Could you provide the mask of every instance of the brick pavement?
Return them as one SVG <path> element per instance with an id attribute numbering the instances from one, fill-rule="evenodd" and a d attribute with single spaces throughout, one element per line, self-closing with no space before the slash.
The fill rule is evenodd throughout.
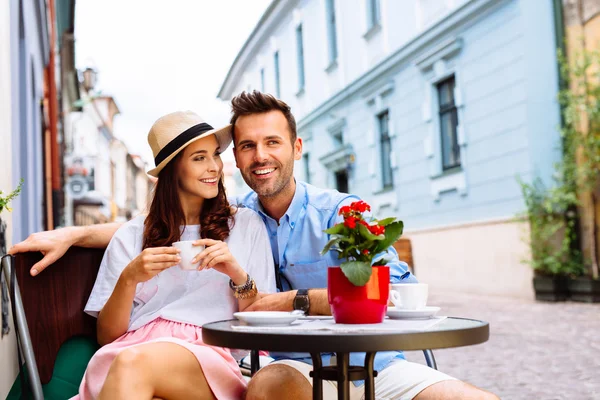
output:
<path id="1" fill-rule="evenodd" d="M 490 323 L 490 341 L 480 345 L 453 349 L 436 350 L 434 354 L 440 370 L 453 376 L 495 393 L 502 399 L 515 400 L 523 399 L 548 400 L 600 400 L 600 304 L 594 305 L 570 302 L 562 303 L 542 303 L 529 300 L 449 293 L 445 294 L 430 294 L 429 305 L 437 305 L 441 307 L 440 315 L 459 316 L 485 320 Z M 422 352 L 407 352 L 407 359 L 425 364 Z"/>

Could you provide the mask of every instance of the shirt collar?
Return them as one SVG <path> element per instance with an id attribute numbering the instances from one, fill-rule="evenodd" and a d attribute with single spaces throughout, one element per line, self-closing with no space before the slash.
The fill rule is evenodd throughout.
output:
<path id="1" fill-rule="evenodd" d="M 285 214 L 290 225 L 292 229 L 294 228 L 297 220 L 302 210 L 306 205 L 306 187 L 300 182 L 296 180 L 296 187 L 294 197 L 289 207 Z"/>
<path id="2" fill-rule="evenodd" d="M 294 228 L 301 211 L 306 205 L 306 187 L 301 183 L 303 182 L 296 181 L 296 187 L 294 196 L 292 201 L 286 212 L 279 222 L 280 224 L 284 221 L 287 221 L 290 225 L 292 229 Z M 261 214 L 264 217 L 268 219 L 272 219 L 265 211 L 262 205 L 259 200 L 257 195 L 254 200 L 255 202 L 255 210 Z"/>

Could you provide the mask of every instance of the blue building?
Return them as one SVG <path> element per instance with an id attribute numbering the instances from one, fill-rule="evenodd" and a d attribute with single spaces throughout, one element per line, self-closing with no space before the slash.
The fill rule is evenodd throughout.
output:
<path id="1" fill-rule="evenodd" d="M 296 176 L 313 184 L 355 193 L 372 204 L 376 216 L 394 215 L 405 221 L 405 236 L 411 238 L 416 276 L 436 289 L 531 297 L 531 270 L 520 262 L 530 253 L 522 238 L 527 236 L 528 225 L 516 217 L 525 207 L 516 176 L 528 181 L 538 176 L 548 183 L 560 154 L 558 87 L 554 9 L 556 2 L 549 0 L 309 0 L 273 1 L 237 56 L 218 95 L 226 101 L 243 90 L 257 89 L 276 95 L 292 106 L 304 145 L 303 164 L 296 167 Z"/>

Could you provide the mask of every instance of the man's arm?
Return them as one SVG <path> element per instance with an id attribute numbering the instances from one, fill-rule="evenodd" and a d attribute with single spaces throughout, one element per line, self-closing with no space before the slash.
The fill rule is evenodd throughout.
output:
<path id="1" fill-rule="evenodd" d="M 65 254 L 69 247 L 74 246 L 78 246 L 92 248 L 103 248 L 107 246 L 115 232 L 120 227 L 121 223 L 109 223 L 107 224 L 100 224 L 82 227 L 68 227 L 50 231 L 46 231 L 32 234 L 24 241 L 14 245 L 8 253 L 13 255 L 18 253 L 39 251 L 45 256 L 31 268 L 30 273 L 33 277 L 37 275 Z"/>
<path id="2" fill-rule="evenodd" d="M 289 291 L 271 294 L 259 294 L 261 298 L 248 307 L 245 311 L 293 311 L 293 301 L 298 290 L 291 290 Z M 310 315 L 331 315 L 331 310 L 328 302 L 327 289 L 310 289 L 308 292 L 310 306 L 308 311 Z"/>

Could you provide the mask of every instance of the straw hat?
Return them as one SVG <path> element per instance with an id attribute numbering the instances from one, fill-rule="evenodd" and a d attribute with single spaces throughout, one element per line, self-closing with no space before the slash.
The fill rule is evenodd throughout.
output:
<path id="1" fill-rule="evenodd" d="M 232 140 L 231 131 L 231 124 L 219 129 L 215 129 L 196 114 L 190 111 L 181 111 L 165 115 L 157 120 L 153 125 L 148 135 L 148 142 L 153 152 L 156 167 L 148 172 L 149 175 L 157 177 L 160 172 L 180 151 L 193 142 L 210 135 L 215 135 L 222 153 L 228 147 Z"/>

